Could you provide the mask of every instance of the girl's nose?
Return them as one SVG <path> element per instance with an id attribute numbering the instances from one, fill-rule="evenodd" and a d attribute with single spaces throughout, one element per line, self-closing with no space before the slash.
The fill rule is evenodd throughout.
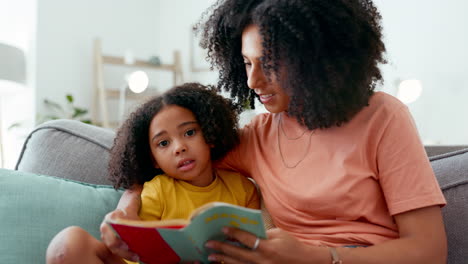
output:
<path id="1" fill-rule="evenodd" d="M 187 149 L 186 145 L 182 142 L 178 142 L 177 141 L 176 146 L 174 150 L 175 154 L 178 155 L 182 153 L 187 151 Z"/>

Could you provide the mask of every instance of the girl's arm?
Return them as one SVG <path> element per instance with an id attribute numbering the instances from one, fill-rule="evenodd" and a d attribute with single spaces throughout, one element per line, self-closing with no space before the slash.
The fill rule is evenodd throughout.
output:
<path id="1" fill-rule="evenodd" d="M 357 248 L 337 248 L 338 255 L 344 264 L 387 263 L 413 264 L 424 263 L 446 263 L 447 253 L 447 243 L 440 206 L 431 206 L 398 214 L 394 217 L 399 230 L 400 238 L 392 240 L 373 246 Z M 227 263 L 260 263 L 264 262 L 273 263 L 318 263 L 331 264 L 332 260 L 329 249 L 325 247 L 316 247 L 307 245 L 290 236 L 286 232 L 279 229 L 268 230 L 268 240 L 262 240 L 256 250 L 250 250 L 215 241 L 211 241 L 206 245 L 225 254 L 210 254 L 210 260 Z M 233 228 L 227 228 L 226 233 L 251 248 L 255 243 L 256 237 L 249 233 Z"/>
<path id="2" fill-rule="evenodd" d="M 136 220 L 139 219 L 138 214 L 141 203 L 141 194 L 143 186 L 134 184 L 131 188 L 127 190 L 123 193 L 115 210 L 107 214 L 101 224 L 100 229 L 101 235 L 101 239 L 109 249 L 113 253 L 123 258 L 128 259 L 132 259 L 136 260 L 137 255 L 129 251 L 127 245 L 116 236 L 104 221 L 104 220 L 112 218 L 121 218 L 132 219 Z"/>
<path id="3" fill-rule="evenodd" d="M 139 219 L 138 214 L 141 204 L 141 194 L 143 189 L 143 185 L 134 184 L 130 189 L 125 190 L 125 191 L 121 197 L 117 206 L 116 210 L 120 210 L 124 212 L 126 215 L 128 219 Z"/>

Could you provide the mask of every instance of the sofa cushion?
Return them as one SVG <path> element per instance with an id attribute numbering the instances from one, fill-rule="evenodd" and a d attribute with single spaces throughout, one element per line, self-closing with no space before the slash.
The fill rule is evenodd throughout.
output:
<path id="1" fill-rule="evenodd" d="M 466 263 L 468 259 L 468 149 L 457 151 L 436 156 L 430 158 L 432 166 L 448 204 L 442 210 L 448 241 L 448 263 Z"/>
<path id="2" fill-rule="evenodd" d="M 74 120 L 54 120 L 42 124 L 30 133 L 23 146 L 23 148 L 17 163 L 15 169 L 20 171 L 24 171 L 46 175 L 51 175 L 79 181 L 97 184 L 112 184 L 107 179 L 107 168 L 109 156 L 109 151 L 113 143 L 115 132 L 111 130 L 90 125 Z"/>
<path id="3" fill-rule="evenodd" d="M 115 209 L 122 192 L 115 190 L 110 186 L 87 184 L 55 177 L 38 175 L 30 173 L 1 169 L 0 171 L 0 263 L 44 263 L 46 249 L 53 236 L 66 227 L 73 225 L 81 226 L 96 238 L 100 238 L 99 226 L 106 213 Z"/>

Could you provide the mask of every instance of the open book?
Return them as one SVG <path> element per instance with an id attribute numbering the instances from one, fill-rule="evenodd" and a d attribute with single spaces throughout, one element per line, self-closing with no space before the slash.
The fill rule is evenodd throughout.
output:
<path id="1" fill-rule="evenodd" d="M 231 242 L 221 231 L 224 226 L 230 226 L 238 228 L 254 234 L 260 238 L 266 238 L 266 234 L 263 221 L 260 210 L 256 210 L 230 204 L 218 202 L 211 202 L 195 210 L 189 219 L 179 219 L 159 221 L 140 221 L 120 219 L 107 220 L 107 222 L 119 237 L 128 245 L 129 249 L 139 255 L 140 261 L 146 264 L 165 263 L 178 263 L 181 261 L 200 261 L 204 263 L 208 263 L 208 255 L 212 253 L 210 249 L 205 248 L 204 244 L 209 240 L 217 240 Z"/>

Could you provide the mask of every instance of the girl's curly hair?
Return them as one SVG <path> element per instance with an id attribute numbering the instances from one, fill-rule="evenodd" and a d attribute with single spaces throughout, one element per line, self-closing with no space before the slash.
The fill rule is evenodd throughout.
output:
<path id="1" fill-rule="evenodd" d="M 238 130 L 238 108 L 229 100 L 217 94 L 214 87 L 206 86 L 196 83 L 189 83 L 174 87 L 163 94 L 152 98 L 137 108 L 122 125 L 119 129 L 110 152 L 110 158 L 108 166 L 109 177 L 115 188 L 129 188 L 136 183 L 141 184 L 164 172 L 153 167 L 149 139 L 149 127 L 152 120 L 165 106 L 176 105 L 190 110 L 195 116 L 201 128 L 206 143 L 214 146 L 211 150 L 211 160 L 218 160 L 239 143 Z"/>
<path id="2" fill-rule="evenodd" d="M 248 101 L 253 108 L 256 95 L 247 85 L 247 77 L 241 52 L 241 38 L 244 28 L 251 23 L 257 25 L 262 37 L 263 55 L 261 59 L 263 70 L 269 79 L 272 73 L 278 77 L 280 68 L 287 70 L 287 77 L 280 80 L 280 84 L 290 97 L 288 113 L 310 129 L 325 128 L 341 124 L 351 119 L 353 115 L 366 106 L 377 84 L 384 81 L 378 67 L 379 63 L 386 63 L 384 56 L 385 46 L 382 40 L 381 16 L 371 0 L 218 0 L 202 17 L 194 29 L 201 36 L 200 46 L 208 50 L 208 57 L 213 67 L 218 68 L 220 73 L 218 89 L 230 92 L 230 96 L 237 99 L 238 104 Z"/>

